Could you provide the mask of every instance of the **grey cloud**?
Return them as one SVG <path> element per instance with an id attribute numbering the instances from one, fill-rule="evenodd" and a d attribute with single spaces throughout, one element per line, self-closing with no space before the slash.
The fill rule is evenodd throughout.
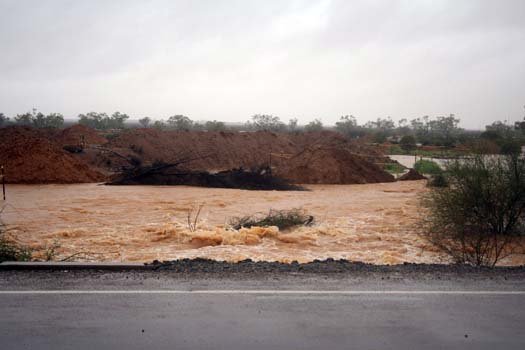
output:
<path id="1" fill-rule="evenodd" d="M 0 0 L 0 111 L 10 115 L 36 107 L 46 111 L 58 111 L 70 116 L 90 110 L 111 111 L 118 109 L 136 116 L 164 117 L 174 113 L 185 113 L 196 119 L 246 120 L 251 114 L 261 112 L 278 114 L 284 119 L 297 116 L 303 123 L 320 116 L 326 124 L 335 122 L 341 114 L 355 114 L 363 121 L 389 115 L 395 119 L 453 113 L 462 117 L 464 126 L 478 128 L 495 119 L 523 117 L 525 69 L 524 65 L 525 1 L 491 1 L 487 0 L 355 1 L 340 0 L 298 1 L 170 1 L 166 0 L 136 1 Z"/>

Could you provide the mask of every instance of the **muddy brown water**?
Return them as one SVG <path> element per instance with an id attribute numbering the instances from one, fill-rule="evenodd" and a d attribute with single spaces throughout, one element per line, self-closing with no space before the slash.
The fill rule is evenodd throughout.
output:
<path id="1" fill-rule="evenodd" d="M 201 257 L 231 261 L 246 259 L 290 262 L 294 260 L 301 262 L 327 258 L 346 259 L 381 264 L 394 264 L 406 262 L 427 263 L 446 262 L 446 258 L 419 236 L 417 223 L 421 210 L 417 197 L 425 191 L 424 181 L 358 185 L 309 185 L 310 192 L 253 191 L 175 186 L 106 186 L 94 184 L 62 185 L 10 185 L 3 220 L 8 225 L 8 235 L 21 243 L 36 249 L 41 258 L 54 247 L 54 259 L 59 260 L 77 254 L 71 259 L 78 261 L 145 261 Z M 281 232 L 276 228 L 254 228 L 235 231 L 228 228 L 229 218 L 263 212 L 273 209 L 286 209 L 303 208 L 316 219 L 315 225 Z M 187 221 L 188 209 L 203 204 L 196 231 L 189 231 Z"/>

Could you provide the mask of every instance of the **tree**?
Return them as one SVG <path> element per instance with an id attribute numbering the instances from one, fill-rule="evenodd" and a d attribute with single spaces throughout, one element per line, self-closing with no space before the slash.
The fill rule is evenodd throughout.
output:
<path id="1" fill-rule="evenodd" d="M 139 119 L 139 122 L 143 128 L 148 128 L 150 124 L 151 120 L 149 117 L 146 117 Z"/>
<path id="2" fill-rule="evenodd" d="M 168 127 L 172 129 L 182 131 L 182 130 L 187 131 L 191 130 L 193 125 L 193 121 L 188 117 L 183 115 L 175 115 L 168 118 L 167 123 Z"/>
<path id="3" fill-rule="evenodd" d="M 487 129 L 487 130 L 481 133 L 479 137 L 482 139 L 489 140 L 495 142 L 497 142 L 502 139 L 502 135 L 496 130 L 491 129 Z"/>
<path id="4" fill-rule="evenodd" d="M 205 130 L 205 125 L 197 122 L 194 122 L 192 126 L 192 130 L 197 131 L 201 131 Z"/>
<path id="5" fill-rule="evenodd" d="M 40 112 L 36 113 L 36 110 L 33 110 L 32 119 L 32 123 L 34 127 L 39 128 L 45 128 L 46 126 L 46 118 L 43 113 Z"/>
<path id="6" fill-rule="evenodd" d="M 214 121 L 208 121 L 204 124 L 204 128 L 209 131 L 222 131 L 226 130 L 226 127 L 224 123 L 220 121 L 212 120 Z"/>
<path id="7" fill-rule="evenodd" d="M 298 130 L 298 119 L 296 118 L 292 118 L 288 120 L 290 121 L 289 122 L 287 127 L 289 132 L 294 132 Z"/>
<path id="8" fill-rule="evenodd" d="M 494 122 L 490 125 L 485 126 L 486 132 L 491 132 L 501 136 L 502 137 L 512 137 L 513 135 L 513 127 L 507 124 L 506 122 L 505 122 L 498 121 Z"/>
<path id="9" fill-rule="evenodd" d="M 121 129 L 125 128 L 125 121 L 130 118 L 127 114 L 121 113 L 117 111 L 113 113 L 111 117 L 108 121 L 108 128 L 115 129 Z"/>
<path id="10" fill-rule="evenodd" d="M 457 262 L 464 263 L 493 266 L 502 259 L 513 254 L 524 254 L 523 248 L 515 244 L 523 235 L 525 226 L 525 158 L 514 155 L 496 157 L 477 155 L 473 158 L 453 161 L 446 166 L 446 174 L 449 186 L 444 188 L 432 188 L 423 202 L 428 208 L 426 219 L 426 235 L 429 240 L 448 254 Z"/>
<path id="11" fill-rule="evenodd" d="M 167 127 L 166 123 L 162 120 L 156 120 L 153 124 L 153 128 L 160 130 L 164 130 L 168 128 Z"/>
<path id="12" fill-rule="evenodd" d="M 407 135 L 411 134 L 412 131 L 411 130 L 407 119 L 405 118 L 403 118 L 398 121 L 397 132 L 402 135 Z"/>
<path id="13" fill-rule="evenodd" d="M 3 113 L 0 113 L 0 127 L 6 126 L 9 122 L 10 118 L 5 116 Z"/>
<path id="14" fill-rule="evenodd" d="M 440 144 L 444 146 L 452 146 L 455 142 L 458 134 L 460 130 L 458 126 L 461 119 L 456 118 L 454 114 L 451 114 L 447 117 L 437 117 L 436 120 L 429 121 L 430 130 L 435 144 Z"/>
<path id="15" fill-rule="evenodd" d="M 425 145 L 430 143 L 430 135 L 429 116 L 422 116 L 424 117 L 414 119 L 410 122 L 412 129 L 414 132 L 417 140 Z"/>
<path id="16" fill-rule="evenodd" d="M 519 121 L 515 122 L 514 128 L 517 130 L 518 130 L 525 134 L 525 115 L 523 119 L 523 121 Z M 524 107 L 525 109 L 525 106 Z"/>
<path id="17" fill-rule="evenodd" d="M 403 150 L 408 151 L 410 151 L 416 148 L 416 140 L 414 136 L 412 135 L 406 135 L 402 137 L 400 141 L 400 146 Z"/>
<path id="18" fill-rule="evenodd" d="M 370 121 L 365 124 L 365 127 L 371 129 L 377 129 L 377 130 L 385 132 L 393 130 L 395 128 L 395 124 L 391 117 L 384 118 L 386 119 L 379 118 L 378 117 L 376 121 Z"/>
<path id="19" fill-rule="evenodd" d="M 362 129 L 358 126 L 356 118 L 352 115 L 344 115 L 346 116 L 341 116 L 339 121 L 335 123 L 335 129 L 346 137 L 353 138 L 361 136 L 363 133 Z"/>
<path id="20" fill-rule="evenodd" d="M 46 116 L 45 121 L 45 127 L 50 128 L 60 128 L 63 126 L 64 122 L 64 118 L 62 114 L 58 113 L 51 113 Z"/>
<path id="21" fill-rule="evenodd" d="M 510 155 L 515 155 L 517 156 L 521 154 L 521 144 L 518 142 L 514 140 L 504 139 L 500 144 L 500 150 L 501 154 Z"/>
<path id="22" fill-rule="evenodd" d="M 22 114 L 18 114 L 15 118 L 14 117 L 16 124 L 20 125 L 29 126 L 33 124 L 33 115 L 30 113 L 26 113 Z"/>
<path id="23" fill-rule="evenodd" d="M 78 116 L 79 120 L 79 124 L 85 125 L 89 127 L 102 130 L 111 129 L 121 129 L 125 128 L 125 121 L 130 118 L 127 114 L 121 113 L 117 111 L 109 117 L 106 113 L 102 113 L 90 112 L 86 114 L 81 114 Z"/>
<path id="24" fill-rule="evenodd" d="M 79 120 L 79 124 L 87 126 L 92 128 L 97 129 L 103 130 L 108 128 L 108 120 L 109 118 L 107 114 L 105 113 L 90 112 L 86 114 L 81 114 L 78 116 Z"/>
<path id="25" fill-rule="evenodd" d="M 281 122 L 280 118 L 272 115 L 257 114 L 251 117 L 251 123 L 249 120 L 246 124 L 248 128 L 257 131 L 275 131 L 273 132 L 281 131 L 285 129 L 285 124 Z"/>
<path id="26" fill-rule="evenodd" d="M 314 120 L 307 124 L 304 129 L 308 132 L 315 132 L 322 131 L 323 129 L 323 124 L 321 120 L 319 119 L 314 119 Z"/>

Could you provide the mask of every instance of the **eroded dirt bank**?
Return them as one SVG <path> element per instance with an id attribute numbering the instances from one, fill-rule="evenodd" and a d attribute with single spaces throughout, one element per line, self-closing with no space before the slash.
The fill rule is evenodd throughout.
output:
<path id="1" fill-rule="evenodd" d="M 383 170 L 380 165 L 388 160 L 375 148 L 359 142 L 347 140 L 338 133 L 329 131 L 305 133 L 173 131 L 162 131 L 154 129 L 128 129 L 120 131 L 97 131 L 81 125 L 76 125 L 62 130 L 44 129 L 16 126 L 0 128 L 0 164 L 5 167 L 6 181 L 10 183 L 38 184 L 43 183 L 81 183 L 106 181 L 112 175 L 141 164 L 148 165 L 159 163 L 177 163 L 184 159 L 180 171 L 204 171 L 213 173 L 238 168 L 250 169 L 269 166 L 276 176 L 298 183 L 323 184 L 345 184 L 391 182 L 395 180 L 393 176 Z"/>

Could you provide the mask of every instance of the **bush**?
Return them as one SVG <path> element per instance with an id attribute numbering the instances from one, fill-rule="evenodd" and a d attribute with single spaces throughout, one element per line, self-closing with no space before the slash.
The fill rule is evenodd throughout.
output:
<path id="1" fill-rule="evenodd" d="M 291 210 L 271 210 L 266 216 L 248 216 L 237 218 L 233 218 L 230 220 L 230 224 L 234 229 L 238 230 L 244 227 L 249 228 L 254 226 L 259 227 L 277 226 L 281 230 L 296 226 L 305 225 L 310 225 L 314 220 L 313 216 L 307 215 L 302 209 L 293 209 Z"/>
<path id="2" fill-rule="evenodd" d="M 315 132 L 322 131 L 323 129 L 323 124 L 321 120 L 319 119 L 314 119 L 316 120 L 309 122 L 306 126 L 305 124 L 304 130 L 308 132 Z"/>
<path id="3" fill-rule="evenodd" d="M 396 162 L 397 163 L 385 163 L 383 167 L 384 167 L 384 170 L 392 174 L 398 174 L 403 173 L 403 172 L 405 169 L 406 168 L 402 165 Z"/>
<path id="4" fill-rule="evenodd" d="M 448 187 L 449 185 L 448 179 L 444 173 L 439 173 L 435 175 L 429 180 L 428 185 L 430 187 L 436 187 L 440 188 L 444 187 Z"/>
<path id="5" fill-rule="evenodd" d="M 430 160 L 420 159 L 414 165 L 414 169 L 420 173 L 423 174 L 428 174 L 433 175 L 440 174 L 442 171 L 441 167 L 435 162 Z"/>
<path id="6" fill-rule="evenodd" d="M 424 223 L 426 224 L 426 235 L 429 240 L 451 256 L 456 262 L 477 265 L 493 266 L 502 259 L 513 254 L 524 253 L 523 246 L 519 246 L 525 227 L 525 159 L 515 156 L 494 157 L 478 155 L 471 159 L 456 160 L 447 164 L 446 170 L 449 186 L 444 188 L 433 188 L 423 200 L 429 211 Z"/>
<path id="7" fill-rule="evenodd" d="M 520 143 L 513 140 L 506 140 L 506 141 L 500 143 L 500 150 L 501 154 L 510 155 L 519 155 L 521 152 L 521 145 Z"/>
<path id="8" fill-rule="evenodd" d="M 3 223 L 0 217 L 0 258 L 0 262 L 7 261 L 30 261 L 32 257 L 32 253 L 30 249 L 19 245 L 12 241 L 8 239 L 4 236 Z M 0 208 L 0 216 L 2 213 L 5 207 Z"/>
<path id="9" fill-rule="evenodd" d="M 20 246 L 13 242 L 5 238 L 0 236 L 0 262 L 7 261 L 30 261 L 32 257 L 32 253 L 30 249 Z"/>
<path id="10" fill-rule="evenodd" d="M 406 151 L 410 151 L 416 148 L 416 140 L 414 136 L 410 135 L 406 135 L 401 138 L 400 143 L 401 148 Z"/>

